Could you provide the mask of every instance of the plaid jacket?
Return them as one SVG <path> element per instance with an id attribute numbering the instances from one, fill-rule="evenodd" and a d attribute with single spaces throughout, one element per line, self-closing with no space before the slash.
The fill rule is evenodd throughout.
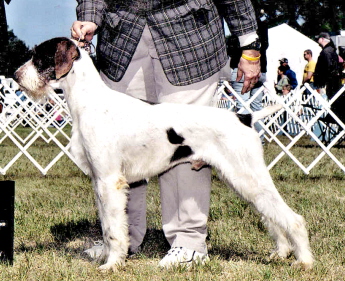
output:
<path id="1" fill-rule="evenodd" d="M 77 18 L 81 21 L 91 21 L 98 25 L 98 34 L 97 55 L 100 69 L 113 81 L 120 81 L 128 66 L 138 44 L 145 25 L 147 24 L 152 35 L 161 64 L 166 75 L 171 84 L 179 86 L 187 85 L 204 80 L 220 70 L 225 64 L 227 60 L 226 45 L 221 17 L 225 19 L 232 34 L 239 36 L 256 31 L 257 27 L 254 10 L 250 0 L 145 0 L 122 0 L 118 1 L 104 0 L 77 0 Z"/>

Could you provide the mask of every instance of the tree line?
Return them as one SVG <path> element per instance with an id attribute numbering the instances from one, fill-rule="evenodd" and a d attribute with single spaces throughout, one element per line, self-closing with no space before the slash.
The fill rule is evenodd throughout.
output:
<path id="1" fill-rule="evenodd" d="M 335 36 L 340 30 L 345 29 L 345 0 L 253 0 L 256 9 L 264 9 L 268 16 L 268 25 L 271 27 L 284 23 L 288 24 L 310 38 L 313 38 L 321 32 L 326 31 Z"/>
<path id="2" fill-rule="evenodd" d="M 13 77 L 14 72 L 24 63 L 30 59 L 32 55 L 32 51 L 25 43 L 25 42 L 17 37 L 12 30 L 8 30 L 8 44 L 5 50 L 6 59 L 4 59 L 4 63 L 7 65 L 0 68 L 4 71 L 4 74 L 0 72 L 0 75 L 4 75 L 7 77 Z"/>

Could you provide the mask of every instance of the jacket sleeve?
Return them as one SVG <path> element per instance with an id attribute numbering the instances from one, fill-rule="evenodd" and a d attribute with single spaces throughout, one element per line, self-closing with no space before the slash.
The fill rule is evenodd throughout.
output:
<path id="1" fill-rule="evenodd" d="M 254 9 L 252 4 L 250 0 L 214 0 L 217 6 L 220 14 L 226 22 L 232 35 L 241 36 L 256 32 L 257 28 L 257 23 Z"/>
<path id="2" fill-rule="evenodd" d="M 76 10 L 77 15 L 77 19 L 80 21 L 89 21 L 94 23 L 98 26 L 101 26 L 103 18 L 104 10 L 106 8 L 106 4 L 104 0 L 77 0 L 78 4 Z"/>
<path id="3" fill-rule="evenodd" d="M 328 72 L 327 65 L 327 60 L 324 54 L 324 52 L 321 52 L 317 61 L 314 74 L 314 83 L 315 87 L 320 88 L 324 87 L 326 84 L 327 70 Z"/>
<path id="4" fill-rule="evenodd" d="M 292 87 L 292 89 L 295 89 L 297 87 L 298 83 L 296 76 L 296 73 L 294 71 L 290 70 L 286 73 L 286 75 L 290 82 L 290 84 Z"/>

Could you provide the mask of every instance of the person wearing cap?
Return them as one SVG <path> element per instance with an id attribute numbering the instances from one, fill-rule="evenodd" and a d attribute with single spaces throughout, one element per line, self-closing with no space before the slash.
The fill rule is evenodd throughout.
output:
<path id="1" fill-rule="evenodd" d="M 298 83 L 296 77 L 296 73 L 292 70 L 291 69 L 288 63 L 288 59 L 287 58 L 283 58 L 279 60 L 281 66 L 285 67 L 286 69 L 285 74 L 289 80 L 289 82 L 291 86 L 292 89 L 295 89 L 297 87 Z"/>
<path id="2" fill-rule="evenodd" d="M 327 32 L 321 32 L 317 37 L 317 41 L 320 46 L 322 50 L 319 55 L 316 66 L 314 74 L 314 86 L 318 89 L 326 87 L 326 94 L 329 100 L 335 95 L 340 88 L 340 78 L 338 64 L 338 56 L 336 52 L 336 48 L 330 36 Z M 331 106 L 332 111 L 341 119 L 344 118 L 345 120 L 345 112 L 344 114 L 343 109 L 345 102 L 345 98 L 341 95 Z M 323 120 L 330 123 L 336 123 L 330 115 L 328 115 Z"/>
<path id="3" fill-rule="evenodd" d="M 316 66 L 314 76 L 314 84 L 317 89 L 326 87 L 326 94 L 329 101 L 337 93 L 341 86 L 340 73 L 339 74 L 338 56 L 336 52 L 336 48 L 330 36 L 327 32 L 322 32 L 316 37 L 318 43 L 322 49 L 319 55 Z M 345 98 L 344 93 L 333 102 L 331 106 L 331 110 L 345 123 L 345 113 L 343 109 L 345 102 Z M 332 123 L 336 123 L 333 117 L 328 113 L 324 118 L 320 118 L 325 122 Z"/>
<path id="4" fill-rule="evenodd" d="M 314 76 L 314 84 L 318 89 L 326 87 L 326 94 L 329 100 L 335 95 L 339 88 L 339 80 L 338 61 L 338 57 L 335 46 L 328 33 L 326 32 L 321 32 L 317 39 L 317 43 L 321 46 L 322 50 L 319 55 L 315 69 Z"/>
<path id="5" fill-rule="evenodd" d="M 280 65 L 287 66 L 288 66 L 288 59 L 287 58 L 283 58 L 279 60 L 280 64 Z"/>

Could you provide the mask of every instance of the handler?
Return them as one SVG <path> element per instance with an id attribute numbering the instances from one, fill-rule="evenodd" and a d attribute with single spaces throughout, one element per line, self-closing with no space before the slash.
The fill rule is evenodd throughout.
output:
<path id="1" fill-rule="evenodd" d="M 214 97 L 221 70 L 227 64 L 227 56 L 223 24 L 223 17 L 227 23 L 232 34 L 238 36 L 243 52 L 238 67 L 238 81 L 244 76 L 242 94 L 249 91 L 256 83 L 260 76 L 260 52 L 256 49 L 258 45 L 256 32 L 257 26 L 254 10 L 250 0 L 148 0 L 77 0 L 77 18 L 72 27 L 72 37 L 79 40 L 91 41 L 97 32 L 97 61 L 101 77 L 110 88 L 150 102 L 164 102 L 194 104 L 210 106 Z M 163 230 L 171 248 L 165 257 L 160 261 L 159 266 L 167 268 L 173 265 L 193 263 L 193 261 L 203 263 L 208 260 L 206 241 L 211 183 L 211 167 L 205 167 L 198 171 L 191 170 L 191 164 L 181 164 L 160 176 L 159 180 L 161 195 Z M 131 252 L 137 252 L 146 232 L 146 182 L 132 184 L 129 195 L 128 209 Z"/>

